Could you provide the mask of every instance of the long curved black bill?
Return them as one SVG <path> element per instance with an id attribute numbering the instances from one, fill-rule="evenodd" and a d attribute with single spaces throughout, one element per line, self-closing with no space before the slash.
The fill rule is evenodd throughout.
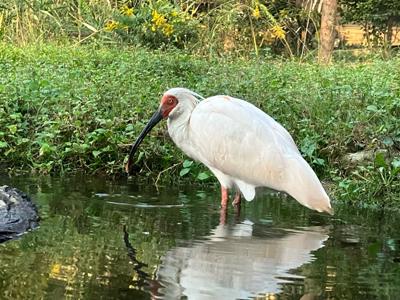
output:
<path id="1" fill-rule="evenodd" d="M 158 109 L 153 115 L 145 127 L 142 131 L 134 144 L 133 144 L 129 154 L 129 156 L 127 164 L 125 165 L 125 169 L 128 174 L 131 174 L 132 166 L 133 162 L 133 158 L 139 146 L 143 140 L 144 138 L 159 121 L 163 119 L 162 114 L 160 109 Z"/>

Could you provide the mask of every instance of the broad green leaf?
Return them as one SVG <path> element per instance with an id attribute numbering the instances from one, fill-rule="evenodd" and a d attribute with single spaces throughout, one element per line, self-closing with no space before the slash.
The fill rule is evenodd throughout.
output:
<path id="1" fill-rule="evenodd" d="M 318 165 L 323 166 L 325 165 L 325 160 L 320 158 L 318 158 L 314 160 L 314 163 Z"/>
<path id="2" fill-rule="evenodd" d="M 85 143 L 84 144 L 80 144 L 80 148 L 83 150 L 86 150 L 90 148 L 90 145 L 89 145 Z"/>
<path id="3" fill-rule="evenodd" d="M 201 180 L 205 180 L 209 178 L 210 176 L 210 175 L 204 172 L 202 172 L 198 174 L 197 179 Z"/>
<path id="4" fill-rule="evenodd" d="M 15 134 L 17 131 L 17 125 L 9 125 L 8 128 L 12 134 Z"/>
<path id="5" fill-rule="evenodd" d="M 13 113 L 15 114 L 11 114 L 10 117 L 11 119 L 16 120 L 20 118 L 21 118 L 22 115 L 19 113 Z"/>
<path id="6" fill-rule="evenodd" d="M 377 106 L 375 105 L 368 105 L 367 108 L 368 111 L 377 112 L 378 110 Z"/>
<path id="7" fill-rule="evenodd" d="M 93 152 L 92 150 L 92 153 L 95 158 L 99 156 L 101 153 L 101 151 L 94 150 Z"/>
<path id="8" fill-rule="evenodd" d="M 339 187 L 343 188 L 347 190 L 350 186 L 350 181 L 348 180 L 343 180 L 339 182 Z"/>
<path id="9" fill-rule="evenodd" d="M 185 176 L 188 172 L 189 174 L 190 168 L 185 168 L 181 170 L 179 174 L 181 177 Z"/>
<path id="10" fill-rule="evenodd" d="M 183 162 L 183 167 L 186 168 L 188 168 L 192 166 L 193 162 L 194 161 L 186 160 Z"/>
<path id="11" fill-rule="evenodd" d="M 140 160 L 141 162 L 142 157 L 143 159 L 144 153 L 145 152 L 140 152 L 136 161 L 137 164 Z"/>
<path id="12" fill-rule="evenodd" d="M 39 155 L 42 156 L 48 153 L 52 152 L 52 149 L 50 145 L 46 143 L 43 143 L 41 146 L 41 147 L 39 151 Z"/>
<path id="13" fill-rule="evenodd" d="M 30 142 L 30 139 L 26 138 L 21 138 L 23 139 L 19 139 L 17 142 L 18 146 L 19 145 Z"/>

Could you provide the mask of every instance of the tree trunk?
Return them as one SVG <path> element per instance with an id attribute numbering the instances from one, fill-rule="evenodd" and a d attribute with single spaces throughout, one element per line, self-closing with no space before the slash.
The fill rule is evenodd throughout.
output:
<path id="1" fill-rule="evenodd" d="M 393 35 L 393 27 L 395 23 L 394 16 L 393 18 L 392 16 L 388 18 L 387 23 L 387 30 L 384 37 L 384 54 L 385 58 L 390 58 L 392 45 Z"/>
<path id="2" fill-rule="evenodd" d="M 337 0 L 323 0 L 322 6 L 321 17 L 320 40 L 319 57 L 319 61 L 325 64 L 330 62 L 334 46 L 335 36 L 336 38 L 336 31 L 335 27 L 336 23 Z"/>

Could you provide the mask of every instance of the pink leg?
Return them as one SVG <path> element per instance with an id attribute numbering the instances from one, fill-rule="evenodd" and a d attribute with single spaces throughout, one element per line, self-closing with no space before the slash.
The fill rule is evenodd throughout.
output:
<path id="1" fill-rule="evenodd" d="M 224 225 L 226 224 L 227 214 L 227 207 L 221 207 L 220 212 L 220 224 Z"/>
<path id="2" fill-rule="evenodd" d="M 226 209 L 227 208 L 228 196 L 228 189 L 222 186 L 221 187 L 221 207 Z"/>
<path id="3" fill-rule="evenodd" d="M 220 219 L 220 224 L 226 224 L 227 214 L 228 193 L 228 189 L 222 186 L 221 187 L 221 200 Z"/>

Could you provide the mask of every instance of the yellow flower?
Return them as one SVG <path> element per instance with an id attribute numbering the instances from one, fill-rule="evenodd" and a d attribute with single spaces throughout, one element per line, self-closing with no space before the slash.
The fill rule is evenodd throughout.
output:
<path id="1" fill-rule="evenodd" d="M 109 22 L 108 20 L 105 26 L 105 30 L 110 32 L 115 30 L 119 27 L 119 23 L 113 20 L 109 20 Z"/>
<path id="2" fill-rule="evenodd" d="M 61 264 L 56 263 L 54 264 L 53 265 L 51 269 L 51 274 L 59 274 L 61 270 Z"/>
<path id="3" fill-rule="evenodd" d="M 129 16 L 133 16 L 134 12 L 134 9 L 129 7 L 129 6 L 125 4 L 125 5 L 122 6 L 120 10 L 123 15 L 131 17 Z"/>
<path id="4" fill-rule="evenodd" d="M 253 17 L 256 17 L 254 18 L 259 19 L 261 16 L 260 10 L 258 4 L 255 8 L 254 10 L 253 8 Z"/>
<path id="5" fill-rule="evenodd" d="M 155 25 L 157 27 L 162 27 L 166 22 L 166 21 L 165 17 L 160 14 L 155 10 L 152 13 L 152 21 Z"/>
<path id="6" fill-rule="evenodd" d="M 161 15 L 155 10 L 153 10 L 152 13 L 152 21 L 154 21 L 158 19 Z"/>
<path id="7" fill-rule="evenodd" d="M 156 26 L 154 25 L 151 26 L 151 31 L 155 32 L 156 30 Z"/>
<path id="8" fill-rule="evenodd" d="M 162 31 L 167 37 L 171 36 L 174 31 L 173 25 L 169 24 L 165 24 L 163 27 Z"/>
<path id="9" fill-rule="evenodd" d="M 272 27 L 273 35 L 273 36 L 279 39 L 284 39 L 285 37 L 285 32 L 283 28 L 279 25 L 275 25 Z"/>
<path id="10" fill-rule="evenodd" d="M 177 17 L 178 16 L 178 12 L 174 10 L 173 12 L 172 10 L 171 16 L 173 17 Z"/>

